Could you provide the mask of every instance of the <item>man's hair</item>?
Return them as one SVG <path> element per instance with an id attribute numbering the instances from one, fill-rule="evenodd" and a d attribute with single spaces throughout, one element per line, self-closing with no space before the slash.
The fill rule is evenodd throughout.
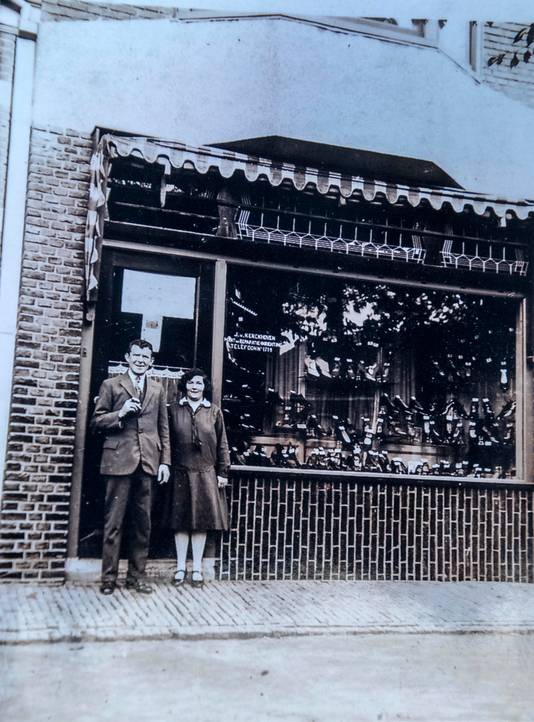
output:
<path id="1" fill-rule="evenodd" d="M 144 348 L 148 348 L 153 356 L 153 348 L 151 343 L 143 339 L 135 339 L 129 343 L 127 353 L 130 354 L 133 347 L 137 346 L 142 349 Z"/>

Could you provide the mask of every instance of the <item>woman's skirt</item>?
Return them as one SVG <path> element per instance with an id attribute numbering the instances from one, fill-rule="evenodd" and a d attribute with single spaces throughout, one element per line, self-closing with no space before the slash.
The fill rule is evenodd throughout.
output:
<path id="1" fill-rule="evenodd" d="M 215 468 L 199 471 L 195 471 L 174 467 L 172 477 L 170 481 L 170 497 L 167 508 L 166 525 L 176 531 L 193 531 L 228 530 L 229 526 L 229 519 L 226 492 L 224 488 L 219 488 Z"/>

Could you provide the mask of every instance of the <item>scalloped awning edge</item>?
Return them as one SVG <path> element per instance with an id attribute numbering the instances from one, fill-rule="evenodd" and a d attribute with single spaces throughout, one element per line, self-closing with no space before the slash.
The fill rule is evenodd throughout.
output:
<path id="1" fill-rule="evenodd" d="M 285 181 L 290 181 L 297 190 L 301 191 L 310 185 L 322 194 L 328 194 L 333 189 L 346 199 L 356 194 L 371 202 L 380 196 L 393 205 L 403 198 L 414 208 L 426 201 L 433 209 L 440 210 L 446 203 L 458 214 L 470 206 L 477 215 L 483 215 L 488 209 L 501 219 L 511 212 L 520 220 L 526 220 L 534 211 L 534 201 L 525 199 L 512 200 L 474 192 L 442 187 L 427 188 L 367 179 L 337 172 L 297 166 L 293 164 L 233 152 L 205 146 L 196 147 L 177 143 L 167 143 L 146 137 L 106 134 L 101 139 L 111 157 L 140 157 L 148 163 L 157 163 L 178 169 L 190 164 L 198 173 L 205 174 L 211 170 L 217 170 L 223 178 L 230 178 L 238 171 L 242 171 L 247 181 L 254 182 L 263 175 L 275 188 Z"/>

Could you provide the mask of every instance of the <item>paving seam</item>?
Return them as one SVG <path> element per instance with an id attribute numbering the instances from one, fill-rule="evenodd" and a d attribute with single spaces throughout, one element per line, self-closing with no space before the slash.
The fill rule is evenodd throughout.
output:
<path id="1" fill-rule="evenodd" d="M 209 628 L 195 627 L 169 629 L 158 627 L 154 630 L 129 629 L 118 632 L 115 628 L 72 629 L 40 630 L 32 630 L 30 634 L 0 635 L 0 646 L 55 642 L 69 642 L 157 640 L 175 639 L 182 640 L 235 639 L 248 639 L 261 637 L 324 636 L 386 634 L 520 634 L 534 634 L 534 626 L 501 625 L 493 627 L 470 625 L 441 625 L 437 626 L 389 625 L 335 626 L 272 626 L 256 625 L 249 628 L 214 627 Z"/>

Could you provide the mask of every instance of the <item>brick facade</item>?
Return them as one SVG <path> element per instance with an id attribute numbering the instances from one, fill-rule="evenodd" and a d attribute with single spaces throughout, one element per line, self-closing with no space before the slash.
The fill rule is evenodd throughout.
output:
<path id="1" fill-rule="evenodd" d="M 483 31 L 483 38 L 482 65 L 481 72 L 482 80 L 495 89 L 504 93 L 510 98 L 521 101 L 534 108 L 534 56 L 529 63 L 523 63 L 522 56 L 526 49 L 525 40 L 520 41 L 514 45 L 513 40 L 519 30 L 530 23 L 494 23 L 490 26 L 486 24 Z M 500 65 L 494 64 L 489 68 L 488 59 L 502 53 L 507 54 Z M 516 50 L 520 63 L 512 68 L 510 64 Z"/>
<path id="2" fill-rule="evenodd" d="M 82 314 L 83 257 L 91 139 L 72 131 L 34 129 L 32 133 L 28 182 L 27 211 L 15 358 L 11 417 L 9 429 L 0 536 L 0 577 L 16 579 L 62 579 L 66 554 L 75 421 L 78 392 Z"/>
<path id="3" fill-rule="evenodd" d="M 394 483 L 331 477 L 315 478 L 286 475 L 255 476 L 249 470 L 233 473 L 231 496 L 232 531 L 223 537 L 219 551 L 218 574 L 221 579 L 317 579 L 534 581 L 534 491 L 511 487 L 498 489 Z M 28 183 L 28 202 L 12 403 L 0 535 L 0 578 L 10 579 L 61 581 L 64 577 L 69 518 L 76 410 L 78 397 L 82 308 L 83 260 L 91 138 L 69 130 L 33 128 Z"/>
<path id="4" fill-rule="evenodd" d="M 261 475 L 243 471 L 235 474 L 231 494 L 231 532 L 223 538 L 219 552 L 218 577 L 222 579 L 271 580 L 284 579 L 438 581 L 491 581 L 534 582 L 534 491 L 515 489 L 493 489 L 447 486 L 415 485 L 407 483 L 366 482 L 348 478 Z"/>
<path id="5" fill-rule="evenodd" d="M 80 0 L 58 0 L 54 1 L 44 0 L 42 4 L 42 12 L 41 17 L 43 21 L 82 20 L 121 20 L 144 19 L 158 19 L 175 16 L 176 10 L 171 7 L 147 7 L 125 4 L 118 4 L 108 5 Z"/>

